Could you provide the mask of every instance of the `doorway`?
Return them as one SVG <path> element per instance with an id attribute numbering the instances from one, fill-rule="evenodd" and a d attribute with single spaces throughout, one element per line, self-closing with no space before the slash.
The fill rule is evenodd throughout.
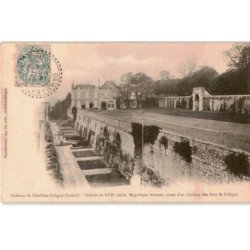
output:
<path id="1" fill-rule="evenodd" d="M 199 110 L 199 99 L 200 99 L 198 94 L 195 94 L 195 95 L 194 99 L 195 97 L 194 104 L 194 110 Z"/>
<path id="2" fill-rule="evenodd" d="M 107 105 L 106 102 L 101 102 L 101 108 L 102 110 L 106 110 L 107 109 Z"/>

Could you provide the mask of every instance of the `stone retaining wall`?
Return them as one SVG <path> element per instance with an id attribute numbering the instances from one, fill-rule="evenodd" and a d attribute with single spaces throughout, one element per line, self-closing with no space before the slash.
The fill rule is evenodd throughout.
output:
<path id="1" fill-rule="evenodd" d="M 146 167 L 152 169 L 159 176 L 164 178 L 165 182 L 170 183 L 176 179 L 189 177 L 193 179 L 197 179 L 210 182 L 215 182 L 236 181 L 244 178 L 249 180 L 249 177 L 237 177 L 231 174 L 227 170 L 227 166 L 225 162 L 226 157 L 231 154 L 237 154 L 241 153 L 245 154 L 250 162 L 250 154 L 247 152 L 235 149 L 230 149 L 214 144 L 197 140 L 168 132 L 161 130 L 154 144 L 144 145 L 143 163 Z M 188 142 L 191 149 L 191 158 L 190 163 L 179 154 L 175 150 L 174 146 L 176 142 L 184 142 Z M 162 137 L 166 137 L 168 144 L 166 147 L 160 143 Z"/>
<path id="2" fill-rule="evenodd" d="M 82 135 L 91 133 L 91 137 L 90 142 L 92 147 L 97 155 L 104 156 L 104 160 L 106 164 L 110 167 L 117 168 L 129 181 L 132 176 L 134 168 L 134 147 L 133 138 L 130 133 L 131 129 L 131 124 L 127 122 L 123 121 L 119 119 L 113 119 L 109 117 L 97 115 L 98 114 L 82 111 L 78 116 L 76 121 L 75 126 L 78 131 Z"/>
<path id="3" fill-rule="evenodd" d="M 84 111 L 78 114 L 75 127 L 83 134 L 84 129 L 87 134 L 91 133 L 91 144 L 97 154 L 104 155 L 107 163 L 108 164 L 119 169 L 119 171 L 129 178 L 135 173 L 134 169 L 141 164 L 145 171 L 142 175 L 142 181 L 151 182 L 157 185 L 167 185 L 176 180 L 182 178 L 189 178 L 211 182 L 215 182 L 236 181 L 244 178 L 249 180 L 249 177 L 237 177 L 231 174 L 227 170 L 227 166 L 225 162 L 226 157 L 231 154 L 242 154 L 246 155 L 249 164 L 250 160 L 250 153 L 235 149 L 227 148 L 207 142 L 201 141 L 166 131 L 160 130 L 157 138 L 153 144 L 148 144 L 144 145 L 143 149 L 142 159 L 135 159 L 135 147 L 133 137 L 131 133 L 131 123 L 118 119 Z M 118 146 L 116 138 L 118 132 L 119 133 L 120 141 Z M 162 144 L 162 137 L 165 137 L 165 145 Z M 184 150 L 185 156 L 181 155 Z"/>

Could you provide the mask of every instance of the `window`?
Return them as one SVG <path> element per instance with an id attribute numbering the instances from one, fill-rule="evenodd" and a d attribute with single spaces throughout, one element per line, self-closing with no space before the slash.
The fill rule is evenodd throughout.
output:
<path id="1" fill-rule="evenodd" d="M 114 102 L 113 101 L 109 101 L 108 104 L 108 108 L 114 108 Z"/>

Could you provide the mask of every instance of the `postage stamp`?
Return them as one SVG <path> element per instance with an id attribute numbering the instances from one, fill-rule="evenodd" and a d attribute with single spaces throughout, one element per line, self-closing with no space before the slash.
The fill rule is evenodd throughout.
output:
<path id="1" fill-rule="evenodd" d="M 17 45 L 16 68 L 15 67 L 16 77 L 16 86 L 22 88 L 22 92 L 28 96 L 35 98 L 41 98 L 46 97 L 55 92 L 61 84 L 62 80 L 62 67 L 60 63 L 56 57 L 51 53 L 50 45 L 41 45 L 33 44 L 25 45 Z"/>

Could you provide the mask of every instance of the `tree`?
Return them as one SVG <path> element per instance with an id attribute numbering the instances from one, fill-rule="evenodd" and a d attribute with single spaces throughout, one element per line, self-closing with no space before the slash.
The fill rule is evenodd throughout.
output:
<path id="1" fill-rule="evenodd" d="M 229 58 L 228 67 L 229 65 L 229 70 L 220 75 L 217 79 L 213 88 L 213 93 L 218 94 L 250 94 L 249 78 L 250 80 L 250 43 L 235 43 L 231 49 L 225 51 L 225 55 Z"/>
<path id="2" fill-rule="evenodd" d="M 71 97 L 71 93 L 68 93 L 66 97 L 61 103 L 62 104 L 63 116 L 65 118 L 67 118 L 67 113 L 68 109 L 71 105 L 71 100 L 72 102 Z"/>
<path id="3" fill-rule="evenodd" d="M 148 97 L 152 97 L 153 93 L 152 88 L 153 79 L 144 73 L 134 73 L 136 74 L 131 73 L 127 73 L 127 74 L 122 75 L 121 80 L 124 84 L 123 83 L 124 90 L 123 94 L 125 94 L 126 98 L 130 99 L 133 94 L 135 95 L 136 100 L 137 104 L 137 108 L 141 107 L 142 101 L 144 98 Z"/>
<path id="4" fill-rule="evenodd" d="M 52 106 L 49 114 L 50 118 L 50 119 L 55 120 L 57 120 L 61 118 L 63 111 L 62 105 L 61 101 L 57 101 L 53 107 Z"/>
<path id="5" fill-rule="evenodd" d="M 177 81 L 178 83 L 179 79 L 169 79 L 167 80 L 159 80 L 155 81 L 154 85 L 153 86 L 153 93 L 158 96 L 175 95 L 176 95 L 176 91 Z"/>
<path id="6" fill-rule="evenodd" d="M 127 109 L 128 107 L 129 109 L 129 105 L 132 94 L 132 87 L 130 83 L 130 78 L 132 77 L 132 73 L 126 73 L 128 74 L 123 74 L 121 77 L 121 81 L 119 85 L 118 86 L 118 98 L 123 101 Z"/>
<path id="7" fill-rule="evenodd" d="M 176 91 L 177 95 L 183 96 L 184 95 L 191 95 L 192 91 L 194 87 L 205 87 L 209 92 L 213 87 L 214 83 L 219 74 L 217 72 L 214 68 L 207 66 L 202 66 L 199 70 L 193 73 L 192 76 L 179 79 L 176 85 Z"/>
<path id="8" fill-rule="evenodd" d="M 231 70 L 232 69 L 238 70 L 249 71 L 250 67 L 250 43 L 235 43 L 232 48 L 226 51 L 225 50 L 225 54 L 229 59 L 228 67 L 229 66 Z"/>
<path id="9" fill-rule="evenodd" d="M 197 68 L 197 59 L 196 59 L 193 57 L 191 58 L 184 63 L 179 66 L 178 71 L 183 78 L 186 77 L 191 77 L 193 75 Z"/>
<path id="10" fill-rule="evenodd" d="M 191 82 L 192 88 L 197 87 L 205 87 L 209 91 L 214 82 L 216 78 L 217 77 L 219 76 L 218 72 L 213 68 L 208 66 L 202 66 L 198 71 L 194 72 L 193 76 L 191 78 Z"/>
<path id="11" fill-rule="evenodd" d="M 73 126 L 74 126 L 77 116 L 77 108 L 74 106 L 73 105 L 71 112 L 72 110 L 73 120 Z"/>
<path id="12" fill-rule="evenodd" d="M 248 77 L 244 74 L 236 70 L 230 70 L 223 73 L 219 76 L 216 78 L 215 82 L 210 89 L 210 92 L 213 94 L 226 95 L 230 95 L 235 94 L 233 95 L 242 94 L 248 94 L 250 93 L 249 82 Z"/>
<path id="13" fill-rule="evenodd" d="M 63 101 L 57 101 L 55 105 L 51 108 L 50 113 L 50 119 L 67 119 L 67 114 L 69 106 L 70 108 L 71 102 L 71 93 L 68 93 L 66 97 Z"/>
<path id="14" fill-rule="evenodd" d="M 161 70 L 159 73 L 159 80 L 166 80 L 170 79 L 170 72 L 166 70 Z"/>

